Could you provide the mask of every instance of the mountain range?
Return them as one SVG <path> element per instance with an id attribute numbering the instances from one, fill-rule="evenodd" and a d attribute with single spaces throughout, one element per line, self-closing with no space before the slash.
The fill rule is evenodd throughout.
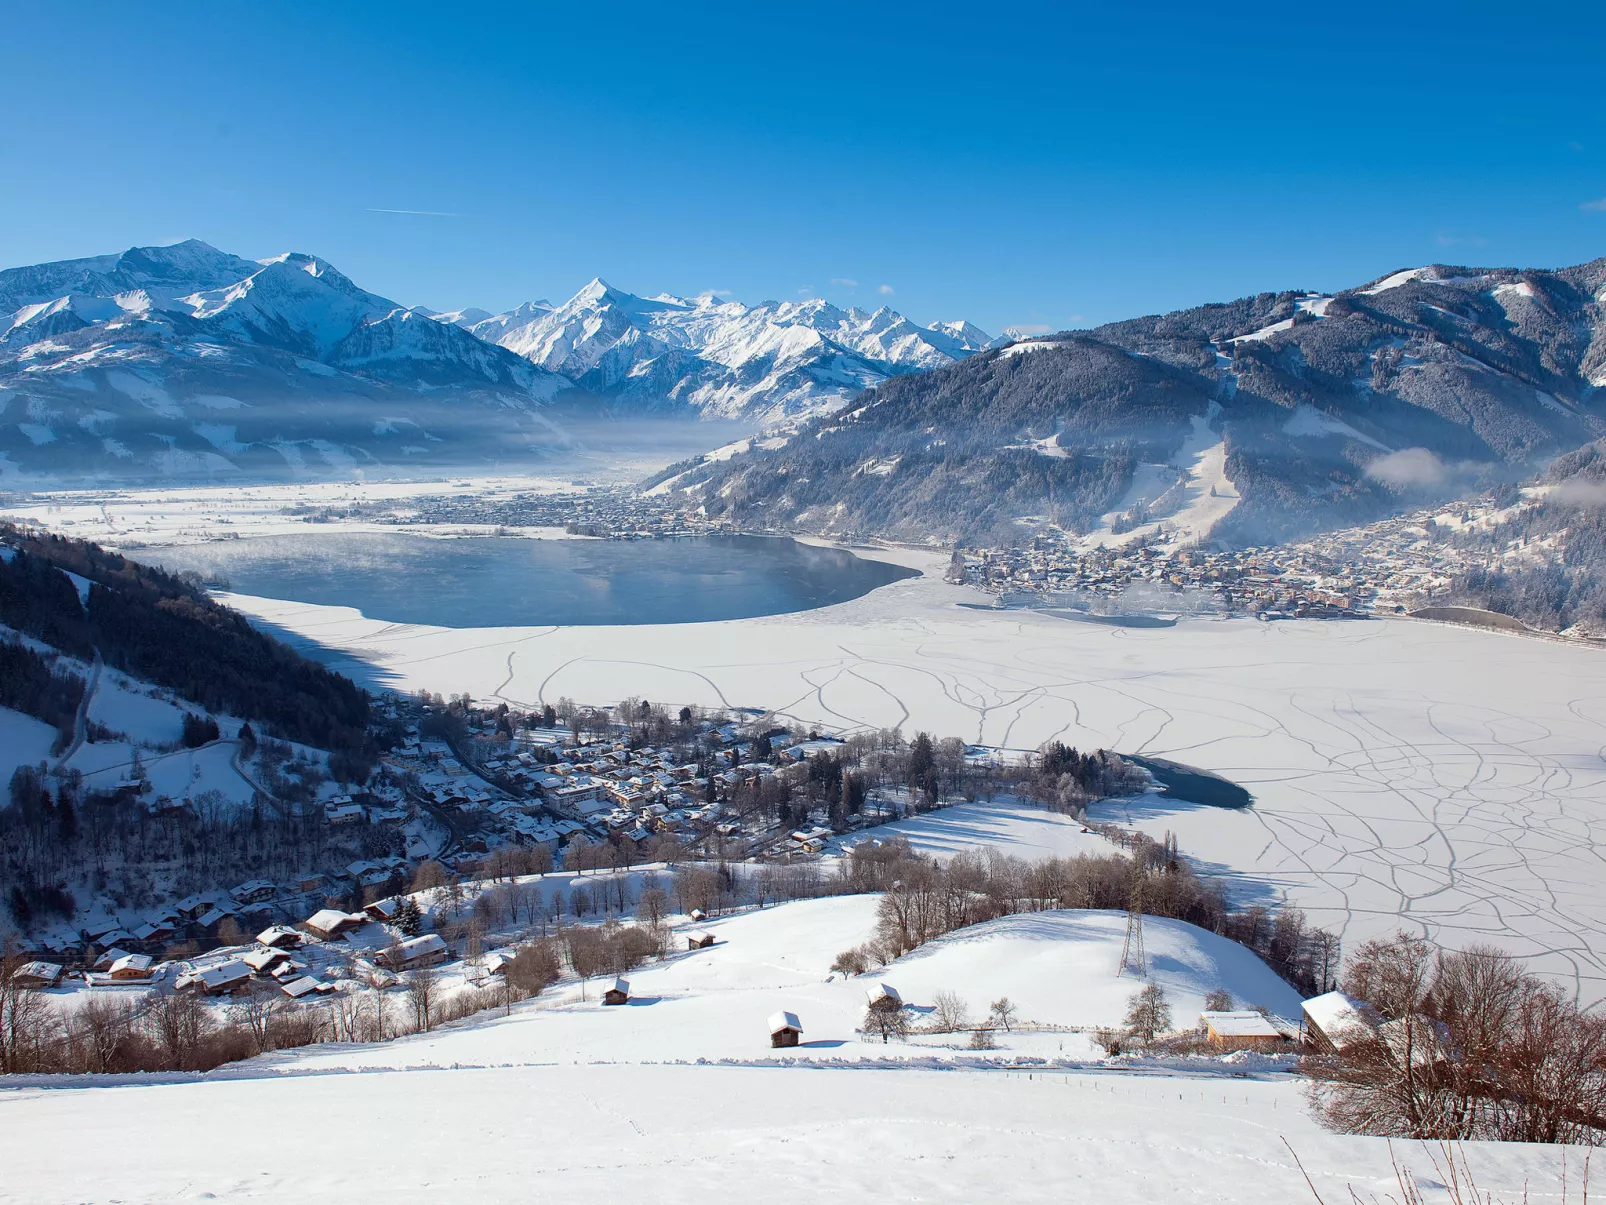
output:
<path id="1" fill-rule="evenodd" d="M 565 419 L 641 414 L 764 420 L 831 409 L 890 377 L 955 363 L 994 341 L 967 322 L 918 326 L 889 309 L 844 311 L 820 301 L 749 306 L 713 298 L 635 297 L 596 279 L 560 307 L 538 300 L 501 315 L 471 308 L 446 314 L 407 306 L 364 290 L 323 260 L 299 252 L 253 262 L 194 241 L 0 271 L 0 472 L 84 479 L 222 475 L 517 463 L 566 445 Z"/>
<path id="2" fill-rule="evenodd" d="M 1324 527 L 1366 521 L 1408 505 L 1520 479 L 1606 430 L 1606 259 L 1555 271 L 1429 266 L 1405 270 L 1339 293 L 1279 292 L 1023 341 L 927 373 L 891 379 L 785 439 L 674 466 L 652 482 L 746 526 L 984 543 L 1019 538 L 1022 524 L 1052 524 L 1095 545 L 1174 527 L 1180 539 L 1213 538 L 1242 545 L 1273 542 Z"/>

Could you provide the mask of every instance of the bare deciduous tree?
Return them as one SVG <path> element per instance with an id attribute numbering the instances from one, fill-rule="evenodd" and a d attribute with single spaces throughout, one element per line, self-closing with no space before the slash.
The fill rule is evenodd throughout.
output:
<path id="1" fill-rule="evenodd" d="M 1129 1034 L 1145 1043 L 1153 1041 L 1158 1034 L 1170 1028 L 1172 1021 L 1171 1009 L 1163 990 L 1158 984 L 1148 983 L 1131 997 L 1126 1013 L 1124 1023 Z"/>
<path id="2" fill-rule="evenodd" d="M 940 1032 L 951 1033 L 970 1027 L 970 1019 L 967 1006 L 962 998 L 955 992 L 946 989 L 936 992 L 933 998 L 934 1009 L 932 1026 Z"/>
<path id="3" fill-rule="evenodd" d="M 412 1011 L 415 1029 L 420 1032 L 428 1032 L 433 1028 L 435 1006 L 437 1002 L 438 986 L 438 976 L 433 968 L 421 967 L 407 973 L 405 992 Z"/>

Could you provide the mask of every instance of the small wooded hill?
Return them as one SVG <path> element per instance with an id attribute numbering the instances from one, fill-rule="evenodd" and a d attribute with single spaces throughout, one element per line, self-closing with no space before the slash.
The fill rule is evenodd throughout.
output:
<path id="1" fill-rule="evenodd" d="M 12 550 L 0 562 L 0 623 L 75 657 L 90 661 L 98 650 L 108 666 L 172 690 L 207 710 L 237 715 L 264 726 L 273 734 L 323 749 L 353 751 L 363 748 L 369 714 L 369 697 L 351 681 L 315 663 L 251 627 L 243 616 L 210 600 L 201 589 L 180 578 L 87 543 L 0 525 L 0 545 Z M 87 603 L 68 572 L 88 580 Z M 50 695 L 51 715 L 61 712 L 65 700 Z M 37 715 L 36 708 L 5 704 Z"/>
<path id="2" fill-rule="evenodd" d="M 1223 439 L 1228 476 L 1242 499 L 1214 535 L 1239 544 L 1272 542 L 1326 527 L 1369 521 L 1404 506 L 1516 479 L 1606 430 L 1598 386 L 1606 381 L 1606 258 L 1558 272 L 1430 266 L 1330 296 L 1284 292 L 1121 322 L 983 353 L 936 372 L 890 380 L 772 450 L 757 449 L 722 462 L 678 465 L 669 474 L 710 511 L 750 526 L 986 541 L 1010 534 L 1014 518 L 1035 515 L 1084 531 L 1123 500 L 1137 465 L 1177 462 L 1188 440 Z"/>

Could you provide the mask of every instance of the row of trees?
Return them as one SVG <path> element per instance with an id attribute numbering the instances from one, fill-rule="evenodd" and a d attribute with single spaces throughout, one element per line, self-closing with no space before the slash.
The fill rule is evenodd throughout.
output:
<path id="1" fill-rule="evenodd" d="M 1132 854 L 1088 855 L 1028 862 L 990 850 L 962 852 L 943 862 L 918 856 L 901 840 L 861 847 L 845 862 L 836 887 L 882 892 L 875 935 L 867 944 L 839 956 L 837 969 L 854 974 L 884 964 L 954 930 L 1018 912 L 1063 908 L 1126 909 L 1138 904 L 1145 914 L 1179 919 L 1217 933 L 1254 950 L 1286 980 L 1309 995 L 1330 989 L 1338 968 L 1339 942 L 1332 933 L 1309 926 L 1298 908 L 1233 907 L 1221 882 L 1201 879 L 1178 855 L 1173 841 L 1154 842 L 1140 835 L 1131 841 Z"/>

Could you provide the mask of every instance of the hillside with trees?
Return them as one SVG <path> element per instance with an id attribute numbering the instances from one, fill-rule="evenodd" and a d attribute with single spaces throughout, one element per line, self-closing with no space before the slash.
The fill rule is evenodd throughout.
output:
<path id="1" fill-rule="evenodd" d="M 1032 340 L 923 375 L 897 378 L 862 394 L 843 410 L 807 424 L 781 447 L 758 446 L 726 460 L 682 462 L 654 478 L 743 527 L 1002 543 L 1019 536 L 1014 520 L 1030 515 L 1082 533 L 1120 502 L 1140 464 L 1186 466 L 1185 447 L 1197 447 L 1202 425 L 1225 443 L 1226 473 L 1242 499 L 1213 534 L 1235 544 L 1261 544 L 1382 517 L 1405 507 L 1521 479 L 1554 456 L 1600 435 L 1605 420 L 1593 392 L 1606 360 L 1606 322 L 1598 296 L 1606 281 L 1606 259 L 1555 272 L 1434 265 L 1330 296 L 1283 291 Z"/>
<path id="2" fill-rule="evenodd" d="M 357 753 L 366 747 L 368 695 L 347 679 L 307 659 L 252 627 L 244 616 L 212 601 L 198 583 L 139 563 L 90 543 L 5 526 L 0 528 L 0 542 L 7 554 L 0 562 L 0 624 L 86 662 L 99 654 L 108 666 L 169 689 L 202 708 L 251 720 L 276 736 L 329 750 Z M 5 704 L 55 724 L 70 690 L 28 663 L 26 682 L 20 679 L 7 688 L 16 700 Z M 17 651 L 5 655 L 21 668 L 27 660 Z M 74 581 L 70 574 L 84 580 L 87 590 Z"/>

